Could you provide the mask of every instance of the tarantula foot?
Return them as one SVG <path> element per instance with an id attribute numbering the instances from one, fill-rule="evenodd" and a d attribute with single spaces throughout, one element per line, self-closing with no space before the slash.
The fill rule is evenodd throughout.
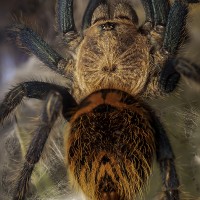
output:
<path id="1" fill-rule="evenodd" d="M 180 78 L 180 74 L 176 71 L 175 66 L 176 65 L 175 60 L 171 59 L 167 60 L 163 69 L 161 72 L 159 83 L 161 88 L 164 92 L 169 93 L 173 91 L 176 87 L 178 83 Z"/>

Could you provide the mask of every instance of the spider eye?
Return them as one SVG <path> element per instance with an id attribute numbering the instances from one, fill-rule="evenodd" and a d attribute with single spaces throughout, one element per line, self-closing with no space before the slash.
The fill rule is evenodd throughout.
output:
<path id="1" fill-rule="evenodd" d="M 100 25 L 101 30 L 105 31 L 109 31 L 115 29 L 116 25 L 116 23 L 107 22 L 105 23 Z"/>

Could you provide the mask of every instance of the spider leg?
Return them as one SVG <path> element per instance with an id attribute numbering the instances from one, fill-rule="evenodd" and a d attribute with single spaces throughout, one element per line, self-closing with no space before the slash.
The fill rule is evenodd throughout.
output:
<path id="1" fill-rule="evenodd" d="M 181 74 L 194 81 L 198 83 L 200 82 L 200 67 L 194 63 L 191 62 L 191 61 L 184 58 L 178 57 L 180 58 L 175 58 L 172 62 L 170 66 L 166 66 L 161 74 L 161 85 L 164 85 L 166 81 L 171 75 L 172 74 L 168 71 L 172 70 L 177 74 Z M 174 24 L 171 28 L 169 24 L 169 29 L 167 34 L 166 32 L 166 38 L 163 48 L 169 52 L 171 51 L 173 54 L 176 50 L 176 46 L 178 46 L 179 36 L 182 28 L 185 24 L 184 20 L 182 19 L 183 22 L 182 23 L 183 25 L 177 23 L 176 20 L 179 21 L 181 20 L 180 12 L 184 13 L 184 15 L 182 14 L 184 17 L 184 19 L 187 13 L 186 8 L 182 12 L 181 9 L 177 10 L 174 15 L 175 17 L 176 14 L 176 19 L 172 20 L 174 21 L 173 24 Z M 199 3 L 199 0 L 189 0 L 186 2 L 191 3 Z M 176 4 L 180 4 L 180 2 L 176 2 Z M 177 19 L 178 16 L 179 19 Z M 170 37 L 167 36 L 169 35 Z M 171 44 L 171 48 L 170 46 Z"/>
<path id="2" fill-rule="evenodd" d="M 166 25 L 167 21 L 168 14 L 170 9 L 169 1 L 163 0 L 152 0 L 152 5 L 154 14 L 153 17 L 154 25 L 162 25 L 162 26 Z"/>
<path id="3" fill-rule="evenodd" d="M 166 29 L 164 38 L 163 47 L 165 51 L 172 55 L 175 54 L 176 51 L 179 45 L 180 39 L 182 38 L 182 34 L 181 34 L 184 28 L 186 20 L 186 16 L 188 12 L 188 6 L 186 3 L 182 3 L 181 1 L 176 0 L 173 5 L 169 13 Z"/>
<path id="4" fill-rule="evenodd" d="M 156 151 L 157 156 L 157 160 L 159 163 L 161 172 L 162 180 L 165 190 L 166 200 L 179 200 L 179 183 L 174 162 L 174 155 L 169 140 L 163 127 L 158 118 L 154 116 L 155 135 L 156 143 L 156 147 L 157 153 Z"/>
<path id="5" fill-rule="evenodd" d="M 147 32 L 151 31 L 151 29 L 155 26 L 165 26 L 167 22 L 167 17 L 169 12 L 170 6 L 169 7 L 169 2 L 164 0 L 141 0 L 142 3 L 146 14 L 146 21 L 142 28 L 143 31 L 147 31 Z"/>
<path id="6" fill-rule="evenodd" d="M 181 41 L 183 38 L 183 31 L 185 26 L 188 9 L 188 3 L 198 3 L 200 0 L 187 0 L 183 1 L 175 0 L 170 10 L 170 6 L 169 1 L 161 0 L 149 0 L 151 1 L 142 0 L 143 5 L 146 13 L 146 23 L 142 26 L 140 30 L 144 33 L 148 35 L 153 38 L 152 42 L 156 42 L 151 50 L 151 54 L 153 54 L 157 51 L 160 51 L 159 55 L 166 59 L 164 66 L 158 74 L 160 78 L 158 82 L 160 88 L 162 92 L 167 93 L 172 92 L 176 87 L 179 81 L 181 72 L 180 66 L 181 60 L 178 61 L 174 58 Z M 193 69 L 196 66 L 190 64 Z M 176 66 L 177 63 L 179 63 L 179 67 Z M 196 73 L 193 79 L 195 79 Z M 192 77 L 192 75 L 189 76 Z"/>
<path id="7" fill-rule="evenodd" d="M 33 170 L 35 165 L 39 160 L 41 156 L 44 146 L 51 130 L 62 108 L 62 96 L 57 92 L 50 92 L 50 93 L 47 97 L 44 109 L 41 117 L 42 125 L 37 129 L 35 134 L 32 140 L 26 155 L 24 165 L 20 175 L 18 181 L 14 194 L 13 200 L 21 200 L 25 199 L 25 195 L 28 188 L 29 181 Z"/>
<path id="8" fill-rule="evenodd" d="M 59 92 L 62 97 L 64 103 L 63 108 L 63 115 L 67 120 L 70 116 L 70 112 L 69 111 L 77 105 L 76 102 L 73 97 L 69 94 L 68 90 L 64 87 L 49 83 L 33 81 L 31 82 L 25 82 L 20 84 L 11 90 L 6 96 L 3 101 L 0 105 L 0 123 L 2 123 L 7 116 L 15 109 L 17 105 L 19 105 L 24 97 L 40 99 L 42 100 L 45 99 L 49 92 L 53 90 Z"/>
<path id="9" fill-rule="evenodd" d="M 87 28 L 91 25 L 91 21 L 94 10 L 101 4 L 107 4 L 107 0 L 90 0 L 87 7 L 83 17 L 82 26 L 82 30 L 86 29 Z"/>
<path id="10" fill-rule="evenodd" d="M 25 47 L 36 56 L 45 64 L 51 69 L 64 76 L 67 75 L 65 71 L 67 67 L 73 64 L 73 59 L 69 54 L 64 58 L 51 48 L 40 36 L 31 29 L 21 24 L 17 24 L 19 25 L 14 25 L 11 27 L 7 28 L 6 32 L 9 38 L 14 39 L 18 42 L 18 44 L 24 47 Z"/>
<path id="11" fill-rule="evenodd" d="M 146 21 L 144 26 L 147 26 L 147 24 L 151 26 L 152 26 L 153 22 L 153 9 L 152 2 L 149 0 L 150 1 L 146 0 L 141 0 L 142 4 L 144 8 L 146 17 Z"/>
<path id="12" fill-rule="evenodd" d="M 64 34 L 71 31 L 76 32 L 76 29 L 73 14 L 73 0 L 57 0 L 57 17 L 58 27 L 59 31 L 63 33 Z"/>
<path id="13" fill-rule="evenodd" d="M 153 25 L 156 33 L 160 35 L 164 35 L 164 39 L 162 48 L 164 56 L 168 57 L 174 55 L 178 47 L 181 37 L 181 32 L 185 24 L 185 19 L 188 11 L 186 4 L 179 1 L 175 1 L 171 8 L 168 1 L 160 0 L 152 0 L 148 3 L 144 0 L 143 0 L 143 4 L 146 12 L 147 12 L 147 21 L 143 28 L 146 31 L 150 31 L 149 29 L 154 28 L 149 23 L 153 23 Z M 161 72 L 159 81 L 159 85 L 161 88 L 161 90 L 167 93 L 174 90 L 180 78 L 179 73 L 175 70 L 174 66 L 174 62 L 171 58 L 167 59 L 164 67 Z M 166 25 L 165 32 L 164 34 L 164 28 Z"/>
<path id="14" fill-rule="evenodd" d="M 180 1 L 175 1 L 173 5 L 169 14 L 168 21 L 165 34 L 163 46 L 164 51 L 170 56 L 163 69 L 161 73 L 160 81 L 160 85 L 163 90 L 168 93 L 169 92 L 173 91 L 175 89 L 180 77 L 180 73 L 194 80 L 195 81 L 199 82 L 199 67 L 192 63 L 181 58 L 172 58 L 176 53 L 177 50 L 179 46 L 180 41 L 182 38 L 182 34 L 186 21 L 186 17 L 188 12 L 188 2 L 189 3 L 196 3 L 199 1 L 187 1 L 187 3 L 184 3 Z"/>
<path id="15" fill-rule="evenodd" d="M 162 88 L 162 90 L 158 90 L 157 88 L 161 85 L 158 79 L 159 78 L 154 78 L 160 76 L 161 67 L 163 64 L 160 58 L 166 58 L 166 55 L 163 55 L 163 52 L 161 52 L 164 34 L 165 28 L 168 22 L 168 17 L 170 10 L 170 6 L 169 1 L 161 0 L 152 0 L 148 1 L 146 0 L 142 0 L 142 4 L 143 4 L 146 15 L 146 21 L 142 26 L 140 29 L 141 33 L 145 34 L 148 39 L 151 46 L 150 52 L 151 58 L 155 61 L 154 66 L 157 66 L 156 67 L 153 71 L 152 69 L 152 74 L 150 74 L 150 81 L 149 85 L 152 86 L 148 89 L 152 92 L 149 92 L 147 88 L 147 93 L 158 93 L 160 92 L 162 95 L 164 86 L 160 88 Z M 177 73 L 176 71 L 175 78 L 173 76 L 173 80 L 178 79 L 179 81 L 179 76 L 178 78 L 176 77 Z M 159 92 L 155 92 L 155 91 L 159 91 Z M 167 71 L 170 72 L 172 71 Z"/>
<path id="16" fill-rule="evenodd" d="M 167 59 L 162 70 L 160 74 L 159 85 L 162 91 L 166 93 L 172 92 L 176 87 L 180 79 L 180 75 L 175 68 L 175 64 L 176 60 L 171 58 L 170 58 L 168 59 Z"/>

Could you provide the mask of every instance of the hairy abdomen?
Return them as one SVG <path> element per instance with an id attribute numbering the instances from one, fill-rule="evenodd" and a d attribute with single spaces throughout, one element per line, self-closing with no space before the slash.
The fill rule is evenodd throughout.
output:
<path id="1" fill-rule="evenodd" d="M 66 152 L 69 168 L 69 172 L 72 180 L 76 186 L 80 186 L 84 193 L 92 200 L 102 200 L 113 195 L 113 199 L 133 200 L 140 193 L 147 181 L 151 171 L 151 165 L 155 147 L 155 142 L 153 136 L 153 132 L 149 120 L 148 112 L 136 102 L 132 105 L 127 105 L 120 99 L 123 95 L 117 97 L 114 92 L 113 94 L 109 93 L 105 96 L 97 93 L 91 97 L 88 101 L 84 102 L 82 109 L 84 113 L 79 112 L 79 114 L 72 118 L 70 131 L 66 143 Z M 100 105 L 93 106 L 93 100 Z M 124 102 L 129 98 L 123 98 Z"/>

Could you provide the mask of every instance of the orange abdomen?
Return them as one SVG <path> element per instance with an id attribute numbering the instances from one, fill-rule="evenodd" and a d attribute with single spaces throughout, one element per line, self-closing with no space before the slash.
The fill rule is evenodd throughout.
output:
<path id="1" fill-rule="evenodd" d="M 128 105 L 119 98 L 114 101 L 113 105 L 102 103 L 93 107 L 89 105 L 92 104 L 92 98 L 96 100 L 97 96 L 95 93 L 88 101 L 82 109 L 90 108 L 87 112 L 78 115 L 71 125 L 70 131 L 66 143 L 66 150 L 70 176 L 75 185 L 80 187 L 85 194 L 92 200 L 115 199 L 122 199 L 131 200 L 138 195 L 143 188 L 147 181 L 151 171 L 151 165 L 153 156 L 155 149 L 155 143 L 153 135 L 154 134 L 149 121 L 148 112 L 143 108 L 138 109 L 139 104 L 135 101 L 132 105 Z M 104 98 L 104 102 L 108 101 L 110 93 L 103 97 L 99 96 L 99 98 Z M 119 107 L 120 102 L 125 107 L 123 108 Z M 122 100 L 126 101 L 126 97 Z"/>

